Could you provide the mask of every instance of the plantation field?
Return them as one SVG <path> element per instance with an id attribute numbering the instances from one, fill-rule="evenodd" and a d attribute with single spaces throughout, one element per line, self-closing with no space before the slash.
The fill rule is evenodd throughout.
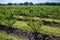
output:
<path id="1" fill-rule="evenodd" d="M 47 35 L 54 35 L 54 36 L 57 36 L 60 37 L 60 6 L 0 6 L 0 23 L 1 25 L 5 25 L 10 27 L 17 28 L 17 29 L 26 30 L 31 32 L 38 32 L 39 33 L 47 34 Z M 2 39 L 2 40 L 10 40 L 11 39 L 11 40 L 19 40 L 19 39 L 24 40 L 25 39 L 25 40 L 28 40 L 26 38 L 23 39 L 23 37 L 20 38 L 20 37 L 17 37 L 17 36 L 15 37 L 14 35 L 12 36 L 12 34 L 7 34 L 8 33 L 2 32 L 1 30 L 0 35 L 1 36 L 0 39 Z M 8 39 L 6 39 L 7 37 Z M 4 37 L 3 34 L 4 34 Z M 7 36 L 5 37 L 5 36 Z M 44 23 L 45 23 L 45 24 Z M 5 33 L 5 34 L 4 33 Z M 12 36 L 12 37 L 11 37 Z"/>

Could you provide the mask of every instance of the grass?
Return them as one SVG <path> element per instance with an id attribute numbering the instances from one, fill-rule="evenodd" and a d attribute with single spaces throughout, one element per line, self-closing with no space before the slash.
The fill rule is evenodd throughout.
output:
<path id="1" fill-rule="evenodd" d="M 9 34 L 5 33 L 7 32 L 1 31 L 0 32 L 0 40 L 29 40 L 23 37 L 19 37 L 15 35 Z"/>
<path id="2" fill-rule="evenodd" d="M 41 18 L 41 19 L 46 21 L 53 22 L 54 21 L 59 23 L 60 21 L 60 20 L 56 19 L 46 18 Z"/>
<path id="3" fill-rule="evenodd" d="M 16 23 L 12 26 L 15 28 L 23 29 L 24 30 L 28 30 L 32 31 L 31 27 L 27 25 L 27 22 L 20 21 L 16 21 Z"/>
<path id="4" fill-rule="evenodd" d="M 43 20 L 47 21 L 52 22 L 54 21 L 59 23 L 60 21 L 59 19 L 58 19 L 46 18 L 34 17 L 33 17 L 21 16 L 14 15 L 15 18 L 20 18 L 24 19 L 28 20 L 26 19 L 32 20 L 30 19 L 35 20 Z"/>
<path id="5" fill-rule="evenodd" d="M 60 27 L 59 29 L 56 25 L 56 28 L 55 26 L 51 26 L 43 25 L 42 23 L 42 27 L 39 29 L 41 29 L 40 32 L 45 34 L 52 35 L 52 34 L 56 36 L 60 36 Z M 16 28 L 29 31 L 33 31 L 31 27 L 33 27 L 33 26 L 29 26 L 28 23 L 30 21 L 19 21 L 15 20 L 17 21 L 13 24 L 13 26 L 11 27 Z M 43 20 L 47 21 L 52 22 L 54 21 L 51 19 L 45 18 L 41 18 L 41 20 L 45 19 Z M 55 20 L 56 22 L 60 20 Z M 37 19 L 38 17 L 34 18 L 36 17 L 33 18 Z M 36 27 L 39 25 L 34 26 Z M 31 23 L 30 22 L 30 24 L 31 24 Z M 40 19 L 40 18 L 39 18 L 39 19 Z"/>
<path id="6" fill-rule="evenodd" d="M 41 30 L 41 32 L 46 34 L 51 35 L 60 36 L 60 28 L 55 27 L 51 26 L 42 25 Z"/>
<path id="7" fill-rule="evenodd" d="M 40 31 L 41 33 L 51 35 L 60 36 L 60 27 L 59 29 L 56 25 L 56 28 L 55 26 L 51 26 L 43 25 L 43 23 L 40 29 L 42 29 Z M 12 27 L 15 28 L 16 28 L 29 31 L 33 31 L 31 27 L 33 27 L 33 26 L 29 26 L 28 23 L 29 22 L 31 21 L 19 21 L 15 20 L 15 22 Z M 34 21 L 35 19 L 38 20 L 43 20 L 51 22 L 55 21 L 56 22 L 60 22 L 60 21 L 56 19 L 56 20 L 48 18 L 45 18 L 33 17 Z M 22 16 L 21 16 L 22 19 L 24 17 Z M 39 25 L 34 26 L 36 27 Z M 18 17 L 20 18 L 20 16 Z M 27 16 L 27 18 L 28 18 L 28 17 Z M 12 19 L 12 21 L 13 21 L 13 20 Z M 31 24 L 31 23 L 30 22 L 30 24 Z"/>
<path id="8" fill-rule="evenodd" d="M 40 30 L 39 32 L 45 34 L 52 35 L 52 34 L 56 36 L 60 36 L 60 28 L 54 26 L 50 26 L 44 25 L 42 23 L 42 27 L 41 25 Z M 35 31 L 30 27 L 34 27 L 33 26 L 29 26 L 28 24 L 29 20 L 28 22 L 18 21 L 12 26 L 15 28 L 21 29 L 29 31 Z M 37 26 L 40 26 L 38 24 L 34 26 L 37 28 Z M 35 30 L 39 30 L 38 29 L 40 28 L 37 29 Z"/>

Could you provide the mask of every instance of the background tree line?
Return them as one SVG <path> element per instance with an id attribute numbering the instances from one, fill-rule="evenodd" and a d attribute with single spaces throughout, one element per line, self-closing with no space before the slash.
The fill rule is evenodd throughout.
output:
<path id="1" fill-rule="evenodd" d="M 60 5 L 60 2 L 58 3 L 51 2 L 50 4 L 49 2 L 43 3 L 35 3 L 35 4 L 32 2 L 25 2 L 23 3 L 10 3 L 4 4 L 0 3 L 0 5 Z"/>

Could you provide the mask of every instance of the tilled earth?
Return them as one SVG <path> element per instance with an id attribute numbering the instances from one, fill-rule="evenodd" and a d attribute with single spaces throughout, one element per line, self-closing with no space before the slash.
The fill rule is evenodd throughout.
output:
<path id="1" fill-rule="evenodd" d="M 35 32 L 31 32 L 23 30 L 18 29 L 16 28 L 8 27 L 4 25 L 0 25 L 0 30 L 3 31 L 7 32 L 9 34 L 16 34 L 14 35 L 25 37 L 29 39 L 30 40 L 60 40 L 60 37 L 52 36 L 54 35 L 50 36 L 45 34 Z"/>
<path id="2" fill-rule="evenodd" d="M 60 23 L 56 22 L 52 21 L 54 22 L 50 22 L 42 20 L 43 24 L 46 25 L 52 26 L 56 26 L 60 27 Z"/>

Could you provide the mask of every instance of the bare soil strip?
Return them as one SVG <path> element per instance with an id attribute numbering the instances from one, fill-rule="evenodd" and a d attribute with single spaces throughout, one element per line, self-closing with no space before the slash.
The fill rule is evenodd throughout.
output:
<path id="1" fill-rule="evenodd" d="M 15 28 L 9 27 L 4 25 L 0 25 L 0 30 L 3 31 L 7 32 L 9 34 L 16 34 L 14 35 L 25 37 L 29 39 L 30 40 L 60 40 L 60 37 L 52 36 L 54 35 L 50 36 L 45 34 L 35 32 L 31 32 L 23 30 L 22 30 Z"/>
<path id="2" fill-rule="evenodd" d="M 60 27 L 60 23 L 56 22 L 52 21 L 54 22 L 43 21 L 45 20 L 42 21 L 44 25 L 55 26 Z"/>

